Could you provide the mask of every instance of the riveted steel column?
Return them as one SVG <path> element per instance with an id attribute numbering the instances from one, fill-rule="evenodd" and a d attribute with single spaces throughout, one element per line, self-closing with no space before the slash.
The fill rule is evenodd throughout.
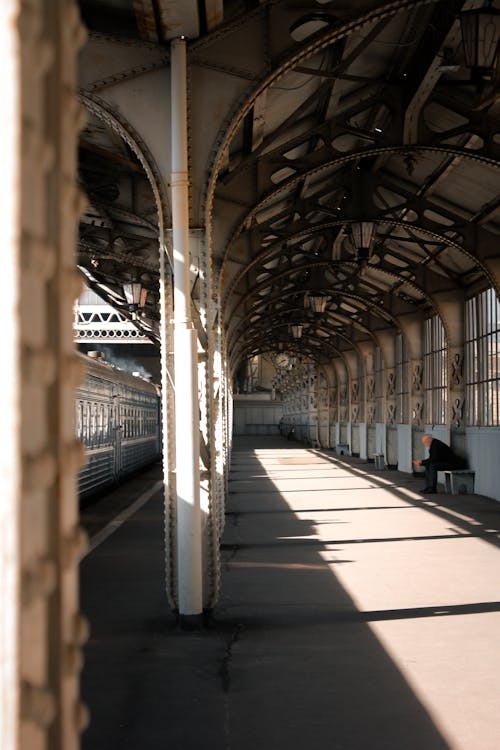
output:
<path id="1" fill-rule="evenodd" d="M 191 317 L 189 227 L 187 105 L 186 42 L 182 39 L 174 39 L 171 44 L 171 109 L 172 167 L 171 184 L 174 273 L 174 330 L 176 445 L 176 468 L 178 543 L 178 599 L 181 622 L 200 617 L 202 611 L 202 559 L 199 458 L 199 420 L 197 364 L 197 336 Z"/>

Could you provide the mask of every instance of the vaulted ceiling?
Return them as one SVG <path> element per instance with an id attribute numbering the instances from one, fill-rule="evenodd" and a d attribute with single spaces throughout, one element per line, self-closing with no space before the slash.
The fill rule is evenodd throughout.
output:
<path id="1" fill-rule="evenodd" d="M 168 65 L 168 39 L 189 28 L 188 61 L 219 85 L 221 74 L 245 82 L 233 112 L 207 111 L 205 116 L 216 120 L 218 138 L 211 151 L 212 182 L 204 187 L 204 210 L 214 223 L 213 259 L 220 273 L 221 313 L 234 366 L 256 354 L 292 347 L 320 362 L 375 336 L 378 331 L 398 328 L 403 317 L 438 312 L 441 295 L 463 296 L 495 282 L 495 264 L 500 256 L 499 172 L 500 142 L 499 71 L 472 71 L 465 65 L 459 13 L 483 3 L 457 0 L 408 2 L 281 0 L 266 2 L 190 2 L 159 0 L 80 0 L 82 15 L 92 33 L 147 42 L 150 66 Z M 155 337 L 158 317 L 158 258 L 156 206 L 142 166 L 130 148 L 106 125 L 91 116 L 80 140 L 80 175 L 90 206 L 80 225 L 80 265 L 87 269 L 92 282 L 119 305 L 123 280 L 138 274 L 149 292 L 143 323 Z M 326 301 L 324 312 L 313 312 L 311 297 L 322 295 Z M 360 228 L 372 235 L 369 242 L 356 241 Z M 301 340 L 293 338 L 291 324 L 302 325 Z"/>

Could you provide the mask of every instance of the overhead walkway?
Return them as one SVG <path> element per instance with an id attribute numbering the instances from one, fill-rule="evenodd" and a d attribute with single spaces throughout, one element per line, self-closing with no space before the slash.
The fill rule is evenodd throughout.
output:
<path id="1" fill-rule="evenodd" d="M 320 450 L 309 450 L 279 438 L 239 439 L 234 443 L 229 503 L 224 537 L 222 595 L 210 627 L 200 632 L 179 633 L 162 597 L 162 550 L 161 499 L 157 494 L 83 562 L 83 606 L 92 623 L 92 636 L 87 647 L 82 691 L 94 718 L 82 741 L 84 750 L 180 749 L 269 750 L 497 750 L 500 743 L 500 560 L 498 531 L 500 505 L 481 496 L 419 495 L 422 482 L 396 471 L 375 471 L 373 465 Z"/>

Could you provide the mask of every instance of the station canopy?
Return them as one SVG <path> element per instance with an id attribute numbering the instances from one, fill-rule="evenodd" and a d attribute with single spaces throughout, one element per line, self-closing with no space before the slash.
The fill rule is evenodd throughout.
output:
<path id="1" fill-rule="evenodd" d="M 227 333 L 228 350 L 235 367 L 255 355 L 283 350 L 300 353 L 316 362 L 326 361 L 387 329 L 398 330 L 403 317 L 434 314 L 441 295 L 467 295 L 491 286 L 491 272 L 500 249 L 499 193 L 500 103 L 497 55 L 500 10 L 495 3 L 462 1 L 276 0 L 270 2 L 216 1 L 80 0 L 80 9 L 92 39 L 120 39 L 148 50 L 150 70 L 169 65 L 169 39 L 188 27 L 189 94 L 195 98 L 204 86 L 204 116 L 216 138 L 206 145 L 197 123 L 189 123 L 197 170 L 209 176 L 191 198 L 192 226 L 212 224 L 212 263 L 221 280 L 213 289 Z M 127 311 L 122 285 L 137 278 L 146 292 L 140 322 L 154 339 L 158 339 L 158 221 L 155 201 L 143 166 L 131 148 L 108 124 L 90 114 L 80 138 L 80 180 L 90 202 L 80 224 L 78 263 L 102 296 Z M 217 106 L 225 83 L 235 91 L 232 109 Z"/>

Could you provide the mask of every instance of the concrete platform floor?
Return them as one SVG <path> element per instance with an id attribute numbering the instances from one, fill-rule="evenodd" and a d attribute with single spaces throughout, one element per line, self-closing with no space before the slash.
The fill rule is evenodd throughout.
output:
<path id="1" fill-rule="evenodd" d="M 223 568 L 221 596 L 210 627 L 198 632 L 179 632 L 163 595 L 163 507 L 158 493 L 82 562 L 82 609 L 92 623 L 81 687 L 93 719 L 82 740 L 83 750 L 193 750 L 201 747 L 225 750 L 485 750 L 500 749 L 500 504 L 478 495 L 420 495 L 421 481 L 396 471 L 376 471 L 373 464 L 310 449 L 282 439 L 237 439 L 234 443 L 229 500 L 222 548 Z M 158 479 L 153 470 L 143 483 L 144 487 Z"/>

